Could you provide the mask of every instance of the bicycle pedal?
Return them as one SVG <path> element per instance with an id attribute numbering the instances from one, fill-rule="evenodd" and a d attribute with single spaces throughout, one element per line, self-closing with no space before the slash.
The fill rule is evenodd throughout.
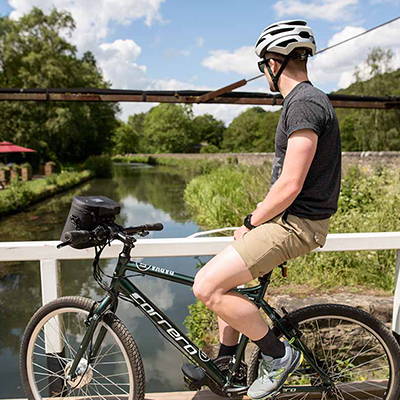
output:
<path id="1" fill-rule="evenodd" d="M 184 363 L 181 369 L 184 376 L 184 381 L 188 388 L 192 390 L 199 390 L 202 386 L 206 384 L 206 375 L 203 369 L 199 367 L 189 363 Z"/>

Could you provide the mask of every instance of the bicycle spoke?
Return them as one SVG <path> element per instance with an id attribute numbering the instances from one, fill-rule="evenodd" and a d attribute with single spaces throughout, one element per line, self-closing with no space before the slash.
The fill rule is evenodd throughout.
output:
<path id="1" fill-rule="evenodd" d="M 367 392 L 361 389 L 360 388 L 349 383 L 347 383 L 345 384 L 351 388 L 355 388 L 358 392 L 361 392 L 369 396 L 374 396 L 369 398 L 372 400 L 373 399 L 381 399 L 381 397 L 379 397 L 369 392 Z M 349 392 L 345 392 L 346 394 L 350 394 L 351 395 Z"/>
<path id="2" fill-rule="evenodd" d="M 114 382 L 107 377 L 102 374 L 94 368 L 93 367 L 93 372 L 94 370 L 97 374 L 101 375 L 101 378 L 99 379 L 103 378 L 109 382 L 117 387 L 118 387 Z M 124 394 L 129 394 L 123 390 L 120 388 L 119 388 Z"/>

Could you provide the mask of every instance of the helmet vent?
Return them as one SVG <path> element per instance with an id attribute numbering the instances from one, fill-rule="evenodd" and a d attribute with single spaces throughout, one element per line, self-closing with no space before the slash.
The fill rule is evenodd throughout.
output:
<path id="1" fill-rule="evenodd" d="M 294 28 L 288 27 L 290 28 L 283 28 L 275 30 L 271 32 L 269 32 L 271 35 L 275 35 L 281 33 L 291 31 L 293 31 Z"/>
<path id="2" fill-rule="evenodd" d="M 283 47 L 284 48 L 289 44 L 295 42 L 297 42 L 296 39 L 290 39 L 288 40 L 287 40 L 283 42 L 279 43 L 279 47 Z"/>
<path id="3" fill-rule="evenodd" d="M 302 20 L 294 20 L 292 21 L 285 21 L 283 22 L 287 25 L 300 25 L 304 26 L 307 25 L 307 22 Z"/>
<path id="4" fill-rule="evenodd" d="M 310 36 L 309 32 L 303 31 L 299 33 L 299 36 L 303 38 L 310 38 Z"/>
<path id="5" fill-rule="evenodd" d="M 256 47 L 265 40 L 265 37 L 261 38 L 256 44 Z"/>

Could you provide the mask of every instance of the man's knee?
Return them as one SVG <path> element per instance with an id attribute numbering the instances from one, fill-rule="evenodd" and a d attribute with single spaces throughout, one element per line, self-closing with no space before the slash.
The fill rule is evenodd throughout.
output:
<path id="1" fill-rule="evenodd" d="M 200 274 L 200 270 L 195 278 L 193 288 L 193 292 L 196 298 L 205 304 L 206 308 L 212 309 L 219 302 L 221 297 L 223 293 L 222 289 L 213 284 L 213 280 L 212 277 L 207 277 L 206 274 Z"/>

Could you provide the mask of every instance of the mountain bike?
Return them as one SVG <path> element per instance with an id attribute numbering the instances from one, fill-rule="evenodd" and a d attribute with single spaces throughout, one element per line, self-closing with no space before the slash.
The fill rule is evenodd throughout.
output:
<path id="1" fill-rule="evenodd" d="M 138 237 L 146 236 L 150 231 L 163 229 L 161 224 L 145 225 L 125 228 L 115 223 L 104 222 L 92 230 L 78 230 L 66 232 L 60 246 L 69 245 L 79 248 L 89 244 L 95 248 L 93 276 L 106 293 L 100 301 L 79 297 L 63 297 L 42 306 L 33 316 L 27 326 L 22 339 L 20 358 L 21 376 L 28 398 L 37 400 L 50 397 L 82 398 L 86 397 L 102 399 L 121 398 L 132 400 L 143 400 L 145 393 L 145 375 L 141 357 L 133 336 L 116 315 L 119 300 L 128 302 L 143 312 L 162 336 L 176 347 L 191 362 L 182 367 L 183 379 L 192 391 L 206 386 L 216 394 L 231 398 L 241 398 L 256 378 L 260 354 L 258 350 L 254 351 L 249 360 L 245 363 L 245 352 L 250 340 L 242 334 L 235 356 L 213 359 L 190 340 L 188 336 L 135 285 L 134 278 L 141 275 L 166 280 L 191 287 L 195 278 L 164 267 L 131 261 L 131 252 Z M 264 299 L 271 277 L 270 272 L 259 279 L 259 283 L 251 287 L 240 287 L 232 290 L 245 296 L 268 316 L 272 328 L 277 336 L 289 340 L 291 344 L 303 353 L 304 362 L 290 377 L 282 388 L 278 398 L 303 399 L 375 399 L 398 400 L 400 396 L 400 348 L 389 330 L 378 320 L 362 310 L 344 305 L 324 304 L 306 307 L 290 313 L 284 309 L 278 312 Z M 106 276 L 99 264 L 100 256 L 105 246 L 115 239 L 122 241 L 122 249 L 112 275 Z"/>

